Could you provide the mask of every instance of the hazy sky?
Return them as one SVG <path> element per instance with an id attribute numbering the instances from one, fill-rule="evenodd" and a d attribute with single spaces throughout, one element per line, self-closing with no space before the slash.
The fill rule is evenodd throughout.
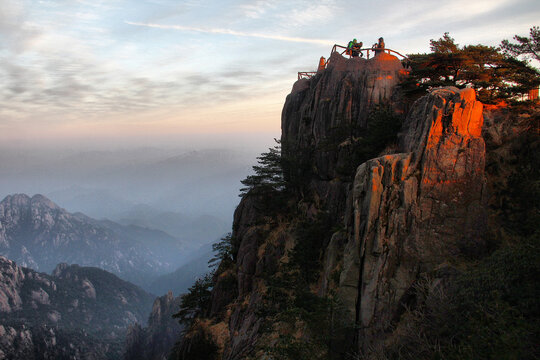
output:
<path id="1" fill-rule="evenodd" d="M 297 71 L 314 70 L 321 55 L 328 55 L 334 43 L 345 44 L 354 36 L 370 46 L 380 36 L 384 36 L 387 47 L 406 53 L 428 51 L 430 38 L 439 38 L 446 30 L 461 44 L 481 43 L 495 45 L 517 33 L 525 35 L 531 26 L 540 24 L 540 0 L 396 0 L 368 1 L 332 0 L 316 1 L 294 0 L 185 1 L 177 0 L 0 0 L 0 140 L 3 144 L 91 141 L 104 138 L 142 141 L 164 137 L 257 132 L 279 135 L 281 107 L 297 76 Z"/>

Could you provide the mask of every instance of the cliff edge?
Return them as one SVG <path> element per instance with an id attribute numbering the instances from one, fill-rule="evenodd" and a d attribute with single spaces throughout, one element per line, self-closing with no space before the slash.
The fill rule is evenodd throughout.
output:
<path id="1" fill-rule="evenodd" d="M 251 191 L 244 195 L 234 214 L 233 232 L 227 244 L 229 250 L 214 275 L 208 307 L 199 308 L 173 358 L 194 359 L 204 353 L 207 359 L 310 359 L 381 358 L 378 351 L 400 343 L 418 317 L 413 312 L 428 308 L 432 293 L 442 293 L 459 274 L 494 250 L 494 242 L 506 241 L 502 223 L 507 215 L 493 210 L 508 191 L 509 181 L 496 179 L 494 168 L 501 165 L 510 151 L 502 132 L 512 138 L 513 149 L 523 146 L 513 132 L 512 113 L 505 110 L 488 110 L 489 130 L 484 123 L 484 107 L 473 89 L 438 88 L 418 99 L 410 108 L 404 105 L 399 84 L 408 73 L 397 58 L 383 53 L 371 59 L 346 59 L 334 52 L 326 68 L 311 78 L 297 80 L 287 98 L 282 112 L 281 161 L 284 186 L 264 191 Z M 518 165 L 507 166 L 506 179 L 521 171 Z M 522 122 L 527 124 L 540 113 L 536 107 Z M 490 152 L 486 153 L 484 135 L 490 138 Z M 533 147 L 539 142 L 533 139 L 525 145 Z"/>

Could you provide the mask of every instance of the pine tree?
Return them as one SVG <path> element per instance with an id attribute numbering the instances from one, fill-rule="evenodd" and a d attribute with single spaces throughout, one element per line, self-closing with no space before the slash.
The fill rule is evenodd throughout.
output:
<path id="1" fill-rule="evenodd" d="M 508 40 L 503 40 L 501 44 L 501 49 L 507 54 L 516 57 L 523 56 L 526 58 L 532 58 L 540 61 L 540 27 L 536 26 L 530 28 L 530 34 L 528 38 L 517 35 L 513 36 L 517 43 L 512 43 Z"/>
<path id="2" fill-rule="evenodd" d="M 233 262 L 234 258 L 234 247 L 232 235 L 233 234 L 229 233 L 218 242 L 213 244 L 212 247 L 214 254 L 213 258 L 208 261 L 209 267 L 215 267 L 219 266 L 221 262 L 229 262 L 227 263 Z"/>
<path id="3" fill-rule="evenodd" d="M 430 40 L 432 54 L 414 54 L 410 56 L 412 70 L 411 75 L 403 85 L 407 92 L 414 98 L 420 96 L 430 89 L 442 86 L 455 86 L 459 88 L 471 87 L 477 90 L 478 98 L 484 102 L 495 102 L 499 99 L 506 99 L 524 93 L 540 84 L 540 73 L 526 62 L 507 55 L 510 50 L 505 53 L 494 47 L 482 45 L 471 45 L 460 47 L 446 32 L 439 40 Z M 531 45 L 531 49 L 535 49 L 534 40 L 529 40 L 527 44 Z M 538 36 L 537 31 L 533 36 Z"/>
<path id="4" fill-rule="evenodd" d="M 285 182 L 283 176 L 283 172 L 280 140 L 274 139 L 278 145 L 271 148 L 270 147 L 268 152 L 264 153 L 257 157 L 259 165 L 253 166 L 255 174 L 247 176 L 246 178 L 240 182 L 246 187 L 240 189 L 241 193 L 240 196 L 243 196 L 249 193 L 257 195 L 267 195 L 273 193 L 281 193 L 285 188 Z"/>
<path id="5" fill-rule="evenodd" d="M 213 273 L 209 273 L 200 278 L 188 289 L 188 293 L 182 295 L 182 299 L 179 312 L 173 315 L 174 318 L 178 318 L 180 323 L 185 324 L 190 324 L 194 318 L 200 315 L 209 307 L 211 298 L 211 292 L 213 285 Z"/>

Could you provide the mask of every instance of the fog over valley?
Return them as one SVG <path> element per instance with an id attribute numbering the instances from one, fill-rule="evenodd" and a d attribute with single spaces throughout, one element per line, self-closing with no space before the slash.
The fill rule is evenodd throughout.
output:
<path id="1" fill-rule="evenodd" d="M 59 149 L 48 147 L 3 147 L 0 152 L 0 194 L 4 197 L 13 193 L 42 194 L 70 212 L 80 212 L 97 219 L 107 219 L 157 228 L 180 238 L 186 237 L 181 232 L 181 227 L 186 224 L 210 221 L 217 225 L 218 234 L 229 230 L 233 211 L 238 201 L 240 181 L 248 174 L 258 155 L 273 143 L 272 136 L 252 145 L 235 146 L 220 144 L 187 148 L 179 146 L 149 146 L 139 147 L 135 145 L 107 149 L 86 147 L 78 149 L 73 146 Z M 204 229 L 208 229 L 207 225 L 200 224 Z"/>
<path id="2" fill-rule="evenodd" d="M 75 217 L 80 213 L 90 217 L 90 223 L 106 231 L 112 231 L 119 240 L 117 251 L 132 251 L 136 257 L 157 263 L 142 275 L 105 265 L 89 258 L 84 264 L 104 268 L 157 294 L 173 290 L 175 294 L 186 290 L 195 278 L 207 271 L 207 262 L 212 255 L 210 246 L 231 230 L 232 216 L 237 203 L 241 180 L 251 173 L 251 166 L 256 163 L 256 157 L 273 143 L 272 136 L 253 136 L 250 141 L 242 141 L 240 145 L 234 145 L 232 140 L 201 142 L 196 146 L 188 141 L 178 143 L 105 145 L 101 143 L 93 147 L 87 144 L 58 146 L 21 144 L 2 148 L 0 152 L 0 194 L 2 199 L 11 194 L 43 195 Z M 10 251 L 22 265 L 49 272 L 52 265 L 41 263 L 28 248 L 26 237 L 13 235 L 11 248 L 16 243 L 21 249 L 2 250 L 3 255 Z M 65 259 L 59 252 L 49 261 L 67 262 L 71 259 L 82 265 L 80 255 L 73 252 L 79 246 L 72 242 L 65 250 Z M 155 277 L 171 273 L 182 266 L 190 268 L 182 279 L 175 282 L 159 280 Z M 66 231 L 45 231 L 52 238 L 78 236 Z M 147 257 L 145 251 L 152 252 Z M 33 236 L 42 236 L 39 232 Z"/>
<path id="3" fill-rule="evenodd" d="M 0 0 L 0 360 L 318 360 L 539 359 L 540 310 L 540 131 L 540 0 L 369 1 L 333 0 L 308 1 L 78 0 Z"/>

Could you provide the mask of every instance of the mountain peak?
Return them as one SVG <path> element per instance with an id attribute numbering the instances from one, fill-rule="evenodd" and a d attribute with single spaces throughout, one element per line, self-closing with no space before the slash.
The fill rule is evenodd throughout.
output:
<path id="1" fill-rule="evenodd" d="M 9 195 L 4 198 L 0 203 L 0 205 L 8 205 L 12 207 L 25 207 L 29 206 L 36 207 L 42 207 L 52 209 L 61 209 L 58 205 L 43 195 L 37 194 L 31 197 L 26 194 L 22 193 L 16 193 L 18 194 Z"/>
<path id="2" fill-rule="evenodd" d="M 60 209 L 60 207 L 55 203 L 43 195 L 39 194 L 35 194 L 30 200 L 32 205 L 39 205 L 53 209 Z"/>
<path id="3" fill-rule="evenodd" d="M 31 199 L 28 195 L 24 194 L 12 194 L 14 195 L 9 195 L 4 198 L 1 203 L 2 204 L 9 204 L 17 206 L 18 205 L 19 206 L 28 204 L 31 200 Z"/>

